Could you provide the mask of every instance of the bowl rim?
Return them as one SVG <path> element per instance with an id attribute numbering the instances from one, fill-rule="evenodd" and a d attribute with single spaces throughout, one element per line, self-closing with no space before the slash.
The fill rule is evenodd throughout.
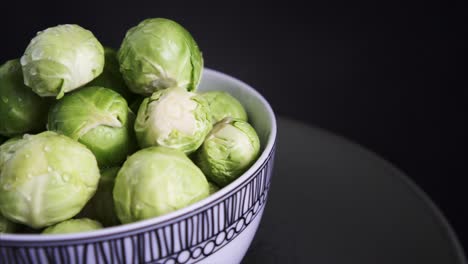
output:
<path id="1" fill-rule="evenodd" d="M 142 229 L 154 229 L 158 227 L 167 225 L 180 220 L 179 217 L 188 217 L 201 212 L 208 206 L 238 190 L 252 177 L 256 175 L 270 159 L 274 150 L 277 132 L 277 127 L 276 118 L 272 108 L 268 102 L 259 92 L 249 85 L 236 78 L 216 70 L 210 69 L 205 67 L 203 70 L 202 79 L 205 74 L 213 76 L 235 84 L 259 99 L 262 105 L 266 110 L 271 124 L 271 128 L 263 151 L 255 163 L 245 172 L 238 178 L 230 184 L 204 199 L 179 210 L 160 216 L 131 223 L 105 228 L 98 230 L 77 233 L 65 234 L 4 234 L 0 233 L 0 245 L 4 242 L 50 243 L 67 241 L 69 242 L 92 239 L 98 239 L 102 237 L 116 236 L 121 237 L 122 233 L 126 236 L 142 232 Z"/>

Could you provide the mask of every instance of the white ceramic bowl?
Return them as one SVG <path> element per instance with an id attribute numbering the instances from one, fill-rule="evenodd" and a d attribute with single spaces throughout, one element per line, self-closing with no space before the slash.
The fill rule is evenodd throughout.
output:
<path id="1" fill-rule="evenodd" d="M 216 90 L 223 90 L 228 92 L 239 100 L 245 107 L 249 116 L 249 121 L 257 131 L 262 144 L 262 154 L 252 167 L 234 182 L 207 198 L 188 207 L 163 216 L 134 223 L 104 229 L 97 231 L 73 234 L 53 235 L 0 234 L 0 263 L 148 263 L 240 263 L 252 240 L 260 222 L 266 201 L 271 179 L 275 150 L 276 128 L 275 116 L 267 101 L 256 91 L 246 84 L 230 76 L 205 68 L 199 91 Z"/>

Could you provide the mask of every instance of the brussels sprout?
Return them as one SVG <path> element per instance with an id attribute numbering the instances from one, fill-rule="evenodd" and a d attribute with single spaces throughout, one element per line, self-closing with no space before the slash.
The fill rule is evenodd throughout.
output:
<path id="1" fill-rule="evenodd" d="M 220 188 L 218 186 L 211 182 L 209 182 L 209 193 L 210 195 L 216 193 L 218 191 L 219 191 Z"/>
<path id="2" fill-rule="evenodd" d="M 219 186 L 223 187 L 230 183 L 240 176 L 244 171 L 250 167 L 259 155 L 260 143 L 256 132 L 253 127 L 246 122 L 241 120 L 237 120 L 229 118 L 226 118 L 216 124 L 197 153 L 196 163 L 201 169 L 209 180 L 214 182 Z"/>
<path id="3" fill-rule="evenodd" d="M 116 178 L 113 194 L 116 212 L 118 217 L 122 223 L 128 223 L 163 215 L 187 206 L 209 196 L 209 186 L 205 177 L 198 167 L 182 152 L 164 147 L 151 147 L 139 151 L 128 158 L 119 172 Z"/>
<path id="4" fill-rule="evenodd" d="M 48 130 L 59 132 L 87 146 L 94 154 L 100 166 L 112 166 L 121 164 L 129 153 L 133 150 L 135 143 L 133 137 L 133 120 L 125 99 L 115 91 L 106 88 L 98 87 L 86 87 L 66 96 L 50 109 L 48 124 Z"/>
<path id="5" fill-rule="evenodd" d="M 86 218 L 83 218 L 79 219 L 70 219 L 49 227 L 45 229 L 42 233 L 43 234 L 59 234 L 76 233 L 89 231 L 98 230 L 102 228 L 102 225 L 97 221 Z"/>
<path id="6" fill-rule="evenodd" d="M 57 99 L 61 98 L 65 93 L 80 87 L 89 82 L 102 73 L 104 64 L 104 51 L 102 46 L 91 32 L 77 25 L 59 25 L 37 33 L 36 37 L 32 39 L 21 59 L 21 63 L 23 71 L 24 83 L 40 96 L 56 96 Z"/>
<path id="7" fill-rule="evenodd" d="M 105 57 L 105 62 L 103 72 L 95 79 L 90 82 L 85 86 L 98 86 L 108 88 L 113 90 L 117 92 L 121 95 L 126 99 L 129 100 L 136 96 L 135 94 L 131 93 L 127 87 L 119 70 L 119 64 L 117 59 L 117 55 L 116 51 L 108 47 L 104 47 Z"/>
<path id="8" fill-rule="evenodd" d="M 202 144 L 205 137 L 209 132 L 212 127 L 208 105 L 204 98 L 197 94 L 190 92 L 178 87 L 174 87 L 159 91 L 154 93 L 151 97 L 144 99 L 139 109 L 135 123 L 135 130 L 137 139 L 139 144 L 142 148 L 150 146 L 163 146 L 183 151 L 188 154 L 196 150 Z"/>
<path id="9" fill-rule="evenodd" d="M 181 87 L 189 91 L 195 91 L 200 81 L 203 67 L 203 60 L 202 55 L 195 41 L 192 37 L 189 32 L 177 23 L 171 20 L 161 18 L 145 19 L 139 24 L 128 31 L 124 39 L 118 52 L 118 59 L 120 63 L 120 70 L 128 86 L 133 92 L 145 95 L 149 95 L 158 90 L 176 86 Z"/>
<path id="10" fill-rule="evenodd" d="M 81 210 L 96 191 L 100 175 L 95 157 L 85 146 L 65 136 L 53 132 L 48 131 L 35 135 L 26 135 L 22 138 L 12 139 L 0 146 L 0 213 L 12 220 L 36 228 L 42 228 L 62 221 L 71 218 Z"/>
<path id="11" fill-rule="evenodd" d="M 214 124 L 218 122 L 227 117 L 231 117 L 240 120 L 247 121 L 247 115 L 245 110 L 241 103 L 236 99 L 226 92 L 222 91 L 208 91 L 210 92 L 205 92 L 201 94 L 207 101 L 210 107 L 210 111 L 212 118 L 212 123 Z"/>
<path id="12" fill-rule="evenodd" d="M 16 224 L 10 221 L 0 214 L 0 234 L 3 233 L 14 233 L 16 230 Z"/>
<path id="13" fill-rule="evenodd" d="M 85 207 L 83 210 L 83 215 L 97 220 L 105 226 L 114 226 L 120 223 L 115 213 L 113 198 L 113 190 L 116 176 L 120 168 L 118 167 L 114 167 L 110 168 L 104 169 L 101 172 L 101 177 L 99 181 L 98 189 L 93 197 Z"/>
<path id="14" fill-rule="evenodd" d="M 24 85 L 21 67 L 19 60 L 11 60 L 0 66 L 0 134 L 6 136 L 16 135 L 28 132 L 36 132 L 45 129 L 48 107 L 48 102 L 44 99 L 32 92 L 30 88 Z"/>

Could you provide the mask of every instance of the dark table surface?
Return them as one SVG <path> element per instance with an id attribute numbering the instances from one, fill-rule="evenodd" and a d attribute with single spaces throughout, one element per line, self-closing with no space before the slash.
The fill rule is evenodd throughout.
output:
<path id="1" fill-rule="evenodd" d="M 433 264 L 451 264 L 466 263 L 462 249 L 450 226 L 437 208 L 423 192 L 400 171 L 376 155 L 351 142 L 322 130 L 283 118 L 279 118 L 277 154 L 272 185 L 267 206 L 259 229 L 252 245 L 244 259 L 244 263 L 347 263 L 412 264 L 416 263 Z"/>

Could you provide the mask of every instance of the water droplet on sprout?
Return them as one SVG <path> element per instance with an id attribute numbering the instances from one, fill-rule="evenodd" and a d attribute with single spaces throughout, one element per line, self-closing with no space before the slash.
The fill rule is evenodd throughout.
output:
<path id="1" fill-rule="evenodd" d="M 20 60 L 20 64 L 23 66 L 25 66 L 27 64 L 27 60 L 25 56 L 22 56 Z"/>
<path id="2" fill-rule="evenodd" d="M 31 54 L 32 61 L 33 60 L 38 60 L 42 58 L 43 54 L 43 50 L 38 48 L 37 48 L 33 50 Z"/>
<path id="3" fill-rule="evenodd" d="M 64 174 L 62 177 L 62 178 L 64 182 L 68 182 L 70 180 L 70 176 L 68 174 Z"/>
<path id="4" fill-rule="evenodd" d="M 12 188 L 12 184 L 11 183 L 7 183 L 3 186 L 4 190 L 10 190 Z"/>

